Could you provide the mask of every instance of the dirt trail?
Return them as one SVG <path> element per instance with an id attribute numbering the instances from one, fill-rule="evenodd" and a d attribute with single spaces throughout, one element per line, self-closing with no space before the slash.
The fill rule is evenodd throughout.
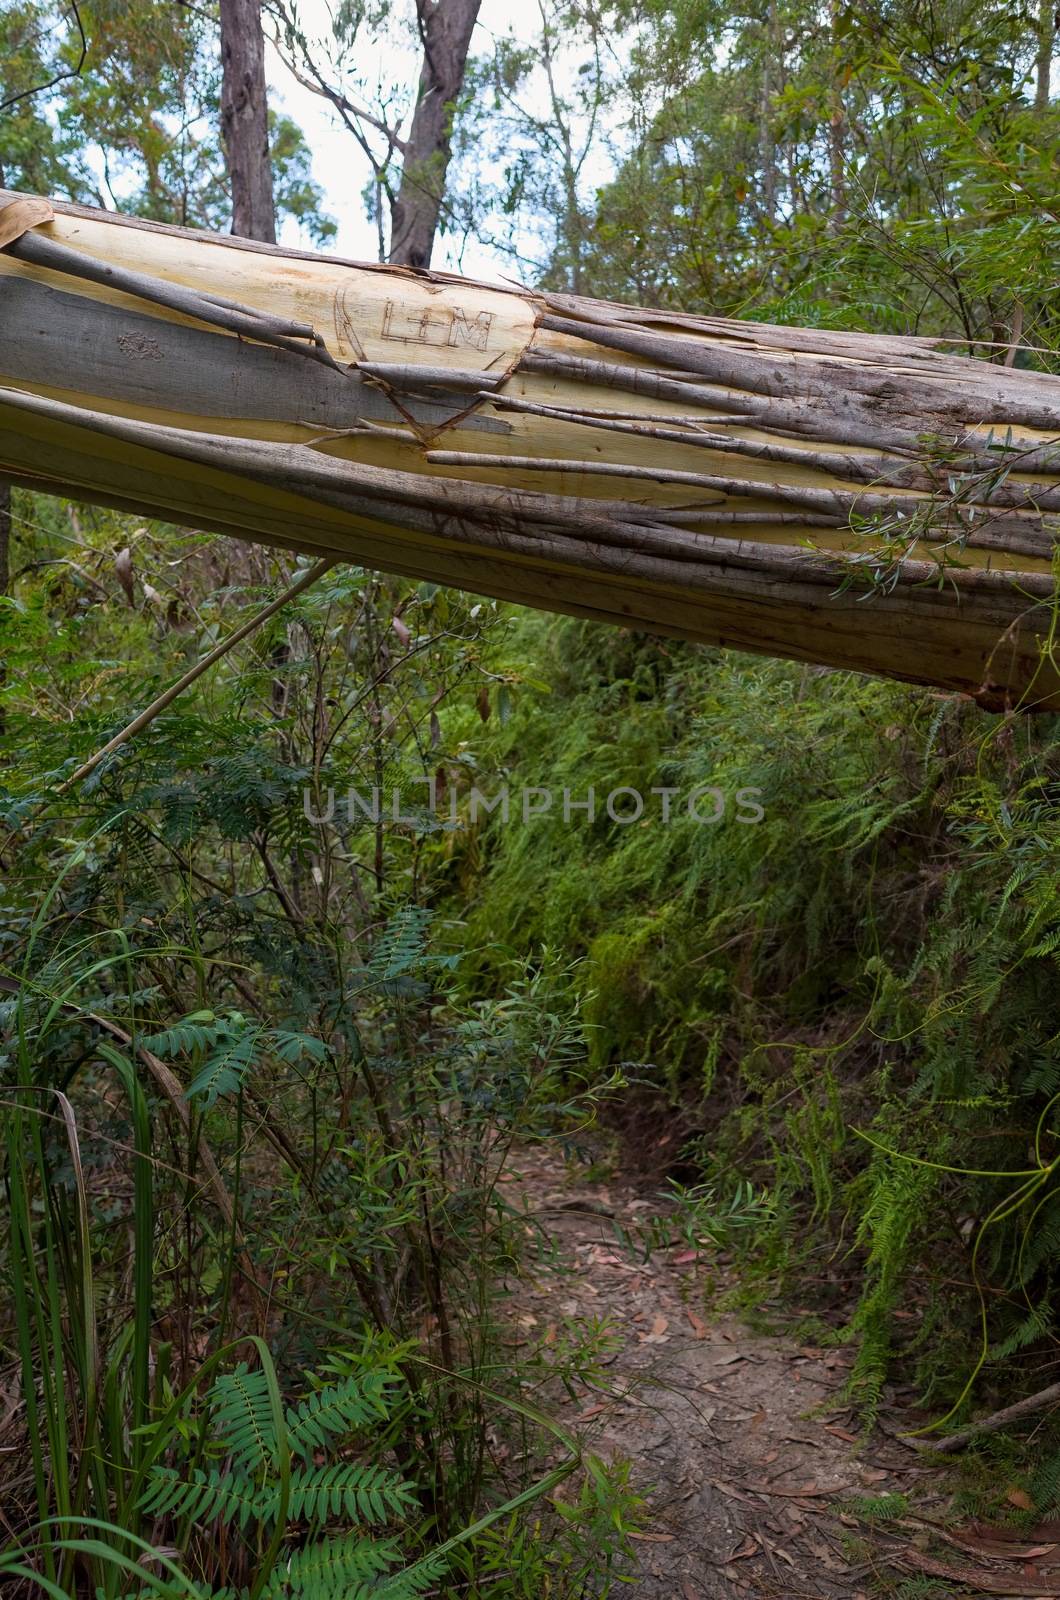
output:
<path id="1" fill-rule="evenodd" d="M 638 1578 L 626 1591 L 649 1600 L 709 1600 L 730 1596 L 765 1596 L 775 1600 L 862 1600 L 881 1592 L 875 1580 L 879 1555 L 866 1548 L 862 1528 L 841 1510 L 844 1496 L 915 1491 L 919 1507 L 941 1503 L 933 1490 L 934 1469 L 887 1437 L 866 1452 L 854 1437 L 857 1424 L 841 1393 L 849 1359 L 846 1351 L 802 1348 L 787 1339 L 755 1335 L 736 1317 L 708 1313 L 687 1251 L 662 1251 L 641 1267 L 616 1242 L 613 1219 L 628 1225 L 652 1207 L 622 1182 L 592 1183 L 569 1179 L 556 1151 L 521 1151 L 506 1188 L 508 1200 L 531 1211 L 556 1244 L 554 1258 L 532 1263 L 512 1290 L 509 1312 L 521 1340 L 553 1342 L 565 1328 L 608 1319 L 621 1343 L 605 1372 L 608 1395 L 584 1386 L 574 1400 L 560 1390 L 549 1404 L 597 1453 L 632 1459 L 635 1483 L 648 1497 Z"/>

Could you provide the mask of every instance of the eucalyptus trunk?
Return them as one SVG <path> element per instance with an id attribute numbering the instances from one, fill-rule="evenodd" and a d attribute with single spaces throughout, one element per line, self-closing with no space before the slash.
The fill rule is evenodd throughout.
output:
<path id="1" fill-rule="evenodd" d="M 0 192 L 0 472 L 38 489 L 619 625 L 967 692 L 987 706 L 1060 705 L 1060 681 L 1051 652 L 1055 615 L 1052 564 L 1060 520 L 1060 379 L 972 360 L 920 339 L 759 325 L 481 285 L 449 275 L 352 264 Z"/>
<path id="2" fill-rule="evenodd" d="M 409 137 L 404 145 L 401 181 L 392 211 L 390 263 L 423 268 L 429 267 L 440 216 L 451 153 L 451 138 L 454 115 L 463 87 L 470 44 L 482 0 L 416 0 L 416 12 L 423 48 L 423 61 Z"/>
<path id="3" fill-rule="evenodd" d="M 1034 111 L 1038 117 L 1044 117 L 1048 112 L 1051 90 L 1051 66 L 1056 44 L 1058 9 L 1056 0 L 1039 0 L 1038 17 L 1038 39 L 1036 59 Z"/>
<path id="4" fill-rule="evenodd" d="M 220 0 L 221 55 L 222 67 L 221 130 L 232 195 L 233 234 L 270 243 L 276 242 L 275 213 L 268 131 L 267 99 L 260 0 Z"/>

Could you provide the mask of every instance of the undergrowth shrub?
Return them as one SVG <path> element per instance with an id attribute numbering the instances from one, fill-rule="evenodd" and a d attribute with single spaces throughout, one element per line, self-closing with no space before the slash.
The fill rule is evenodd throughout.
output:
<path id="1" fill-rule="evenodd" d="M 395 1597 L 466 1581 L 497 1520 L 540 1523 L 535 1570 L 557 1595 L 574 1594 L 594 1563 L 613 1575 L 626 1563 L 625 1521 L 636 1497 L 580 1452 L 532 1400 L 554 1370 L 550 1352 L 498 1361 L 503 1276 L 516 1270 L 527 1229 L 499 1181 L 515 1143 L 584 1128 L 609 1085 L 586 1077 L 578 995 L 563 962 L 514 961 L 485 1001 L 460 984 L 455 930 L 427 904 L 436 818 L 317 827 L 307 813 L 332 774 L 387 793 L 423 768 L 421 734 L 440 745 L 448 695 L 479 705 L 486 630 L 497 615 L 425 587 L 409 594 L 352 571 L 314 595 L 232 680 L 212 683 L 64 798 L 55 788 L 115 726 L 92 705 L 65 726 L 17 706 L 6 725 L 3 806 L 4 915 L 0 922 L 0 1056 L 7 1228 L 0 1246 L 0 1364 L 23 1398 L 8 1458 L 29 1464 L 5 1490 L 4 1574 L 38 1573 L 55 1595 L 72 1594 L 82 1575 L 107 1598 L 151 1587 L 175 1595 L 358 1594 L 381 1583 Z M 301 1457 L 303 1408 L 381 1375 L 392 1380 L 385 1410 L 336 1412 L 344 1433 L 321 1427 L 311 1459 Z M 19 693 L 47 705 L 47 675 L 32 665 L 43 616 L 3 614 L 31 671 Z M 53 657 L 66 691 L 77 653 L 106 643 L 107 619 L 79 619 Z M 549 1491 L 576 1469 L 585 1479 L 573 1521 L 550 1508 Z M 562 1362 L 591 1379 L 602 1359 L 591 1338 Z M 545 1471 L 544 1452 L 561 1439 L 563 1466 Z"/>
<path id="2" fill-rule="evenodd" d="M 856 677 L 645 640 L 580 623 L 527 621 L 516 650 L 538 660 L 550 692 L 523 689 L 489 753 L 514 781 L 603 793 L 620 784 L 757 791 L 762 821 L 698 823 L 679 811 L 620 826 L 603 814 L 535 817 L 527 825 L 480 823 L 485 870 L 467 919 L 471 966 L 487 972 L 496 948 L 526 952 L 543 943 L 579 956 L 589 1054 L 597 1069 L 630 1060 L 683 1115 L 702 1174 L 720 1186 L 751 1177 L 773 1200 L 745 1257 L 753 1299 L 757 1272 L 797 1285 L 801 1304 L 814 1292 L 834 1335 L 857 1343 L 852 1389 L 871 1417 L 896 1366 L 941 1410 L 976 1394 L 1013 1385 L 1058 1335 L 1053 1250 L 1060 1226 L 1053 1105 L 1060 1088 L 1060 899 L 1060 750 L 1056 718 L 994 718 L 954 699 Z"/>

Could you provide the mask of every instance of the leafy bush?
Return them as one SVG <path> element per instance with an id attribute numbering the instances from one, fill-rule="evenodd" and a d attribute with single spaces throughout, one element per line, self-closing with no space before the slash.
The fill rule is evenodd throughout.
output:
<path id="1" fill-rule="evenodd" d="M 598 1067 L 632 1059 L 701 1131 L 691 1145 L 702 1172 L 723 1194 L 751 1176 L 769 1191 L 773 1207 L 744 1238 L 764 1270 L 818 1275 L 826 1258 L 865 1269 L 845 1331 L 859 1342 L 854 1386 L 870 1412 L 878 1402 L 897 1339 L 904 1349 L 936 1299 L 918 1348 L 924 1392 L 952 1403 L 973 1367 L 963 1352 L 978 1318 L 978 1283 L 988 1306 L 990 1372 L 1003 1383 L 1006 1360 L 1057 1330 L 1052 1264 L 1057 1220 L 1051 1111 L 1058 1088 L 1057 901 L 1060 843 L 1055 800 L 1060 745 L 1056 720 L 993 721 L 957 702 L 862 679 L 606 635 L 579 623 L 527 624 L 552 679 L 551 694 L 519 697 L 509 726 L 496 732 L 494 759 L 530 784 L 546 769 L 557 784 L 665 783 L 758 789 L 765 818 L 756 826 L 651 820 L 632 827 L 551 817 L 520 827 L 486 824 L 488 869 L 467 919 L 477 972 L 487 972 L 496 947 L 528 951 L 543 942 L 577 955 L 591 1057 Z M 548 897 L 533 897 L 532 883 L 549 882 Z"/>

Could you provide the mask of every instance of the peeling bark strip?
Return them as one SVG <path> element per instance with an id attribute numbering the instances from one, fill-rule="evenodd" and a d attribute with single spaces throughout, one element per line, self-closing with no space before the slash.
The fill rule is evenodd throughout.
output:
<path id="1" fill-rule="evenodd" d="M 94 283 L 166 308 L 230 332 L 285 349 L 332 367 L 338 366 L 320 334 L 309 325 L 276 318 L 220 296 L 199 293 L 167 280 L 127 270 L 116 264 L 104 263 L 31 232 L 7 246 L 7 253 L 28 264 L 71 276 L 81 282 Z"/>
<path id="2" fill-rule="evenodd" d="M 443 428 L 465 402 L 441 393 L 403 400 L 400 409 L 368 369 L 348 371 L 327 360 L 329 371 L 298 358 L 312 347 L 274 347 L 245 340 L 239 348 L 239 372 L 234 382 L 230 344 L 206 329 L 176 324 L 97 302 L 87 318 L 82 296 L 37 282 L 8 278 L 0 286 L 3 311 L 2 360 L 4 381 L 98 394 L 127 406 L 158 407 L 160 383 L 164 383 L 167 409 L 209 420 L 285 422 L 294 417 L 319 428 L 342 430 L 371 422 L 402 426 L 409 414 L 426 429 Z M 463 426 L 503 434 L 508 428 L 500 419 L 470 418 Z"/>
<path id="3" fill-rule="evenodd" d="M 938 352 L 929 341 L 737 323 L 487 287 L 442 274 L 369 267 L 0 194 L 0 397 L 0 472 L 33 487 L 612 623 L 964 691 L 986 705 L 1060 705 L 1060 669 L 1040 646 L 1055 623 L 1052 563 L 1060 531 L 1060 379 Z"/>

